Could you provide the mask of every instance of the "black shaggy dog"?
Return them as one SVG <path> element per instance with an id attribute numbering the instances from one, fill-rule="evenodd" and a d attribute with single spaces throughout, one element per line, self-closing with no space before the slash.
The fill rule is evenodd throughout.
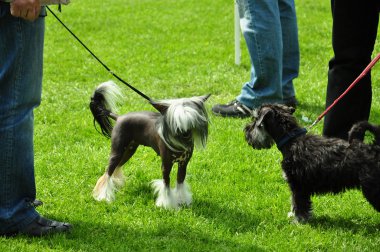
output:
<path id="1" fill-rule="evenodd" d="M 378 145 L 380 137 L 380 128 L 365 122 L 361 122 L 353 126 L 350 135 L 349 141 L 333 138 L 328 138 L 310 134 L 306 134 L 306 130 L 298 125 L 293 115 L 294 109 L 283 105 L 263 105 L 255 114 L 252 122 L 245 127 L 245 139 L 255 149 L 269 149 L 275 142 L 283 156 L 282 169 L 292 194 L 292 210 L 289 214 L 289 217 L 295 216 L 295 220 L 299 222 L 306 222 L 311 216 L 312 204 L 311 195 L 331 193 L 335 194 L 352 188 L 361 189 L 368 202 L 378 211 L 380 211 L 380 146 Z M 362 143 L 366 129 L 375 134 L 375 144 Z"/>

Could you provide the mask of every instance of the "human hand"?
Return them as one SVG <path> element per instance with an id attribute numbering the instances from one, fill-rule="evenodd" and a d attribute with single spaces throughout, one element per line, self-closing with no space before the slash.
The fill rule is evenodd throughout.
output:
<path id="1" fill-rule="evenodd" d="M 13 16 L 22 18 L 26 20 L 33 21 L 39 17 L 40 12 L 41 8 L 40 4 L 40 0 L 14 0 L 10 3 L 10 7 L 11 15 Z"/>

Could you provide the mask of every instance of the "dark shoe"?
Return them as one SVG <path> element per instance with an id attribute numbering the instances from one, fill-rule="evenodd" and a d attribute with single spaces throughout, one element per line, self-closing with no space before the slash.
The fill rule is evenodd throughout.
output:
<path id="1" fill-rule="evenodd" d="M 44 204 L 43 203 L 43 202 L 37 199 L 36 199 L 31 203 L 34 208 L 38 207 Z"/>
<path id="2" fill-rule="evenodd" d="M 284 100 L 284 104 L 287 106 L 295 108 L 297 107 L 298 103 L 297 98 L 296 100 L 295 96 L 285 99 Z"/>
<path id="3" fill-rule="evenodd" d="M 242 118 L 251 117 L 252 115 L 252 110 L 243 104 L 236 100 L 234 100 L 229 103 L 225 105 L 221 104 L 218 104 L 212 107 L 212 111 L 214 114 L 219 115 L 225 117 L 233 117 Z"/>
<path id="4" fill-rule="evenodd" d="M 30 224 L 23 229 L 18 232 L 18 234 L 21 234 L 29 236 L 37 237 L 42 236 L 59 233 L 65 233 L 70 231 L 72 227 L 70 224 L 47 219 L 41 216 L 40 216 Z"/>

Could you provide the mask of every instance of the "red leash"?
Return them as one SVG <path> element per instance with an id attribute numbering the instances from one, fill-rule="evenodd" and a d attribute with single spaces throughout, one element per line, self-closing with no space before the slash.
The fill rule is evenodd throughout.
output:
<path id="1" fill-rule="evenodd" d="M 336 105 L 337 102 L 342 98 L 363 78 L 380 59 L 380 52 L 369 64 L 362 72 L 350 85 L 339 97 L 335 100 L 334 101 L 323 113 L 319 115 L 317 119 L 308 127 L 309 129 L 316 125 L 329 111 L 332 107 Z"/>

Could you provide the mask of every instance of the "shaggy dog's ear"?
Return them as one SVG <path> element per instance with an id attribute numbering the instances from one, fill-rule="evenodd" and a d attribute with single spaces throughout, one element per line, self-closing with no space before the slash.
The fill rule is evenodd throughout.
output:
<path id="1" fill-rule="evenodd" d="M 268 107 L 262 107 L 258 113 L 259 114 L 255 117 L 257 118 L 256 121 L 256 125 L 260 126 L 261 125 L 262 125 L 264 119 L 268 119 L 269 117 L 273 117 L 274 113 L 272 109 Z"/>
<path id="2" fill-rule="evenodd" d="M 251 112 L 251 116 L 252 118 L 257 120 L 258 116 L 258 109 L 253 109 Z"/>
<path id="3" fill-rule="evenodd" d="M 150 101 L 152 102 L 150 102 L 153 107 L 159 111 L 162 115 L 165 114 L 165 113 L 167 110 L 169 106 L 169 104 L 165 103 Z"/>
<path id="4" fill-rule="evenodd" d="M 291 114 L 293 114 L 295 112 L 295 108 L 290 106 L 287 106 L 287 111 Z"/>
<path id="5" fill-rule="evenodd" d="M 293 107 L 280 104 L 276 105 L 279 107 L 287 113 L 292 114 L 295 112 L 295 108 Z"/>

